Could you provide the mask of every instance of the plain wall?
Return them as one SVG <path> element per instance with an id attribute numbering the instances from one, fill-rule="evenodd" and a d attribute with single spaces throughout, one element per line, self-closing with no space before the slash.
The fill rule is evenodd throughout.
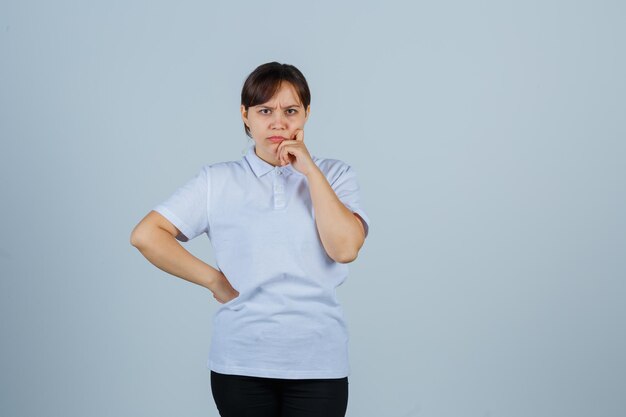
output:
<path id="1" fill-rule="evenodd" d="M 0 244 L 0 416 L 217 416 L 206 366 L 216 301 L 209 291 L 159 270 L 129 244 L 130 231 L 150 210 L 193 176 L 203 164 L 240 159 L 247 144 L 239 111 L 241 87 L 246 76 L 261 63 L 277 61 L 295 65 L 306 75 L 312 91 L 311 115 L 305 128 L 305 143 L 312 154 L 348 161 L 358 172 L 364 208 L 373 222 L 368 238 L 339 293 L 350 328 L 351 372 L 348 416 L 527 417 L 619 416 L 626 407 L 626 220 L 626 101 L 626 7 L 619 1 L 328 2 L 1 1 L 0 6 L 0 206 L 3 237 Z M 183 245 L 194 254 L 214 266 L 212 247 L 205 234 Z"/>

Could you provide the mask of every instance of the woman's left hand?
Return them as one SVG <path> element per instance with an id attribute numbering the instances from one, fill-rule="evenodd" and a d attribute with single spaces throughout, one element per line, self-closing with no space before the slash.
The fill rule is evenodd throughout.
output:
<path id="1" fill-rule="evenodd" d="M 317 166 L 312 159 L 304 143 L 304 133 L 303 129 L 297 129 L 295 133 L 294 138 L 282 141 L 277 148 L 277 157 L 281 167 L 291 163 L 294 168 L 305 176 L 307 176 L 315 170 Z"/>

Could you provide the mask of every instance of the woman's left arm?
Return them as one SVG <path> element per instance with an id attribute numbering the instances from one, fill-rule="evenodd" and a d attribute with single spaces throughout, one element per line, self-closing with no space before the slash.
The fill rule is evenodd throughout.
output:
<path id="1" fill-rule="evenodd" d="M 329 257 L 337 262 L 348 263 L 355 260 L 365 240 L 365 227 L 359 218 L 343 204 L 329 183 L 326 177 L 320 169 L 314 162 L 304 143 L 304 130 L 300 128 L 295 131 L 294 139 L 282 141 L 277 148 L 277 155 L 281 166 L 292 163 L 293 167 L 304 175 L 307 179 L 314 208 L 316 225 L 324 248 Z"/>
<path id="2" fill-rule="evenodd" d="M 344 205 L 339 199 L 321 170 L 317 167 L 306 175 L 314 208 L 316 225 L 324 248 L 329 256 L 337 262 L 348 263 L 355 260 L 364 242 L 365 236 L 364 226 L 360 218 Z"/>

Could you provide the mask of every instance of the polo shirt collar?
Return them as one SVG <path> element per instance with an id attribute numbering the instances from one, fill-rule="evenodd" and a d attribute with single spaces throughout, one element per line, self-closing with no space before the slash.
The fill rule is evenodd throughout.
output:
<path id="1" fill-rule="evenodd" d="M 293 168 L 291 164 L 289 164 L 283 167 L 276 167 L 270 164 L 259 157 L 255 152 L 255 145 L 253 142 L 248 148 L 246 152 L 244 157 L 248 162 L 256 176 L 260 177 L 277 168 L 281 169 L 287 173 L 295 173 L 299 175 L 303 175 L 300 172 Z"/>

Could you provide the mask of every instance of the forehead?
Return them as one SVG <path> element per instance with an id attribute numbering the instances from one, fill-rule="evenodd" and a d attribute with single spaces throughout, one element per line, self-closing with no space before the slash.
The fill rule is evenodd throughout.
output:
<path id="1" fill-rule="evenodd" d="M 282 82 L 279 88 L 273 97 L 269 100 L 262 104 L 279 104 L 280 106 L 301 105 L 300 100 L 295 88 L 291 83 L 287 82 Z"/>

